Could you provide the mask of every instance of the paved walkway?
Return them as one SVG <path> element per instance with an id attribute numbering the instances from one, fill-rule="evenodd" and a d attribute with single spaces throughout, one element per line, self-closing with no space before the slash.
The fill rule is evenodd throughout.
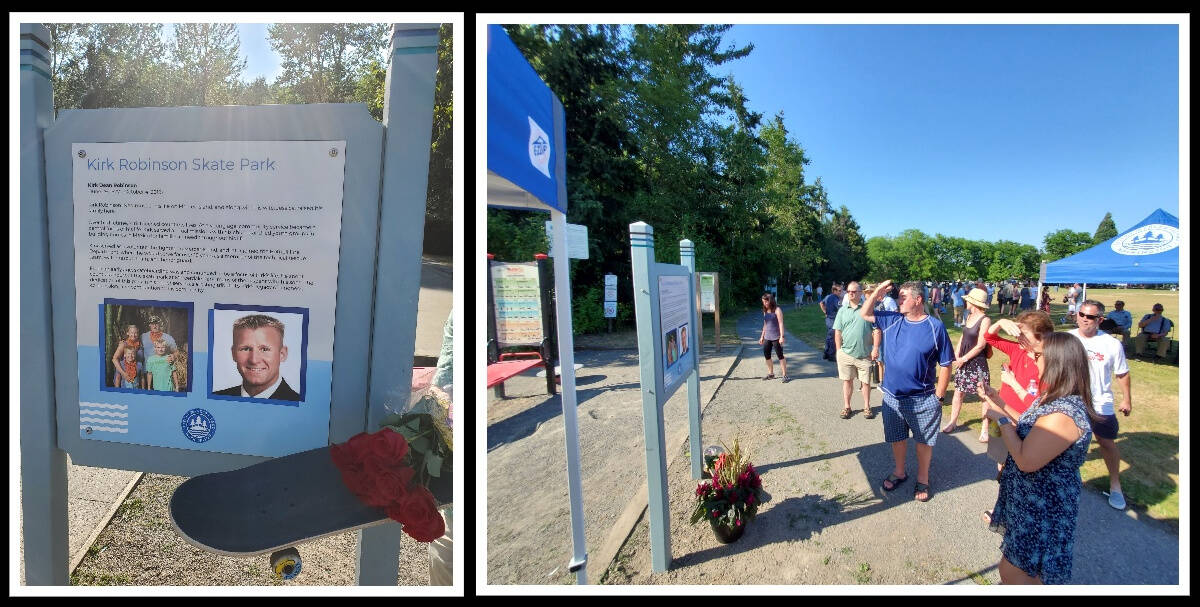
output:
<path id="1" fill-rule="evenodd" d="M 881 414 L 868 421 L 861 413 L 861 395 L 854 391 L 852 419 L 841 420 L 841 387 L 833 363 L 822 360 L 820 353 L 789 334 L 786 349 L 792 382 L 762 381 L 766 368 L 757 342 L 759 315 L 750 313 L 736 324 L 746 350 L 703 413 L 704 445 L 740 438 L 762 476 L 765 489 L 771 496 L 742 539 L 731 545 L 719 545 L 705 525 L 688 525 L 696 485 L 685 462 L 676 461 L 668 473 L 671 519 L 671 567 L 667 572 L 651 573 L 648 529 L 644 518 L 635 528 L 611 568 L 608 583 L 691 584 L 954 584 L 997 583 L 1000 536 L 988 531 L 978 515 L 994 505 L 998 489 L 994 466 L 977 440 L 978 427 L 938 437 L 930 473 L 934 495 L 929 503 L 914 501 L 912 479 L 890 494 L 879 489 L 879 483 L 892 470 L 891 449 L 883 440 Z M 1164 524 L 1110 508 L 1101 494 L 1086 488 L 1082 495 L 1076 535 L 1072 584 L 1179 584 L 1179 546 L 1177 534 Z M 916 478 L 915 452 L 910 439 L 907 464 L 910 477 Z M 880 392 L 872 390 L 872 408 L 880 407 Z"/>

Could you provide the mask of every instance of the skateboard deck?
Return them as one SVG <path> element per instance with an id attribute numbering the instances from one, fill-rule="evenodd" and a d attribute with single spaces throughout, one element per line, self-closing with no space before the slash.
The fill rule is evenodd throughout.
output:
<path id="1" fill-rule="evenodd" d="M 389 521 L 384 509 L 367 506 L 345 487 L 328 446 L 273 459 L 236 470 L 195 476 L 181 484 L 173 494 L 170 505 L 170 516 L 173 527 L 188 542 L 207 551 L 235 556 L 264 554 L 335 534 L 358 530 Z M 448 504 L 452 498 L 451 478 L 433 478 L 430 489 L 439 505 Z"/>

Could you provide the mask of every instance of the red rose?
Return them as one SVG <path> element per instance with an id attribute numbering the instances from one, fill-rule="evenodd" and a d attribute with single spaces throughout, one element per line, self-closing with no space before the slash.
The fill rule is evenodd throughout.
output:
<path id="1" fill-rule="evenodd" d="M 388 461 L 400 462 L 409 451 L 409 446 L 403 435 L 388 428 L 384 428 L 372 435 L 369 450 L 370 455 Z"/>
<path id="2" fill-rule="evenodd" d="M 409 466 L 398 463 L 388 463 L 375 459 L 368 459 L 363 466 L 371 496 L 371 505 L 383 507 L 401 499 L 408 491 L 408 486 L 415 473 Z"/>
<path id="3" fill-rule="evenodd" d="M 343 468 L 341 472 L 341 476 L 343 483 L 351 493 L 362 499 L 371 492 L 371 487 L 365 474 L 361 466 L 357 465 L 353 467 Z"/>
<path id="4" fill-rule="evenodd" d="M 431 542 L 445 535 L 445 521 L 437 510 L 433 495 L 428 489 L 419 486 L 406 494 L 403 498 L 388 508 L 387 512 L 389 517 L 403 524 L 403 531 L 416 540 L 422 542 Z"/>

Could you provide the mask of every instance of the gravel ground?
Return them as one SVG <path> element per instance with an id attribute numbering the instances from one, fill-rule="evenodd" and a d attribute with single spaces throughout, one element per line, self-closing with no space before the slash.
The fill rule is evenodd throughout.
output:
<path id="1" fill-rule="evenodd" d="M 169 502 L 171 494 L 187 477 L 146 473 L 125 501 L 71 576 L 71 585 L 172 586 L 351 586 L 355 584 L 357 532 L 346 533 L 301 544 L 297 547 L 303 558 L 303 572 L 293 580 L 284 581 L 273 578 L 267 555 L 239 558 L 218 555 L 193 547 L 176 534 L 170 523 Z M 404 586 L 423 586 L 429 584 L 429 558 L 426 546 L 403 534 L 398 564 L 397 584 Z"/>
<path id="2" fill-rule="evenodd" d="M 574 584 L 575 576 L 566 570 L 572 553 L 570 511 L 567 487 L 564 427 L 560 395 L 547 396 L 544 378 L 536 378 L 536 368 L 506 382 L 507 398 L 498 399 L 489 391 L 487 410 L 487 584 Z M 632 334 L 625 334 L 623 343 L 619 337 L 579 341 L 605 349 L 576 351 L 574 360 L 584 366 L 577 371 L 577 403 L 583 501 L 584 532 L 589 558 L 593 560 L 615 522 L 645 481 L 645 454 L 642 424 L 642 403 L 637 350 L 629 347 Z M 711 355 L 701 361 L 701 402 L 707 402 L 733 361 L 734 349 L 726 346 L 720 356 Z M 666 440 L 670 441 L 688 424 L 686 387 L 681 387 L 664 406 Z M 608 565 L 594 560 L 587 564 L 589 574 Z"/>

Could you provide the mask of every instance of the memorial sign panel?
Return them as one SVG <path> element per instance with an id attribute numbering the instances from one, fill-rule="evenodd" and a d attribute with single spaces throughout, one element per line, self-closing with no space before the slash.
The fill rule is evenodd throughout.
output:
<path id="1" fill-rule="evenodd" d="M 248 455 L 279 456 L 328 444 L 334 330 L 346 148 L 346 141 L 202 141 L 182 142 L 72 143 L 72 194 L 81 438 Z"/>
<path id="2" fill-rule="evenodd" d="M 690 299 L 693 295 L 687 276 L 659 276 L 658 281 L 658 292 L 660 311 L 660 322 L 659 333 L 662 339 L 663 353 L 663 372 L 664 394 L 659 402 L 664 402 L 682 383 L 695 365 L 695 359 L 689 341 L 692 332 Z"/>

